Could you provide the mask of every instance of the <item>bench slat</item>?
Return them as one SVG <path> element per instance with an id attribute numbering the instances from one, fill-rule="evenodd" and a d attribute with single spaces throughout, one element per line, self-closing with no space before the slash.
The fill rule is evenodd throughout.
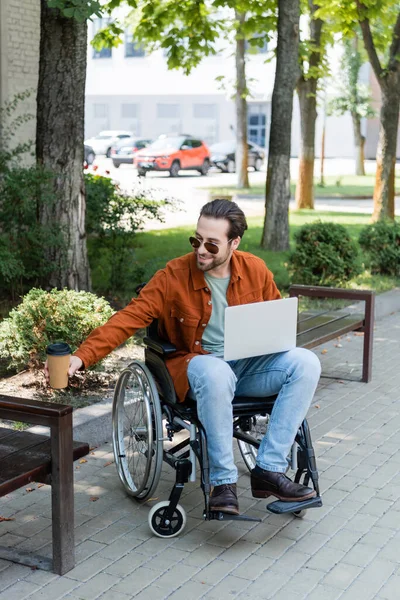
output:
<path id="1" fill-rule="evenodd" d="M 0 488 L 0 496 L 11 492 L 33 481 L 43 481 L 46 476 L 51 473 L 51 443 L 50 439 L 43 436 L 37 436 L 45 439 L 39 443 L 26 449 L 24 448 L 17 452 L 15 452 L 5 459 L 1 461 Z M 73 442 L 73 460 L 76 460 L 88 454 L 89 450 L 88 444 L 81 442 Z M 28 432 L 18 432 L 22 437 Z"/>
<path id="2" fill-rule="evenodd" d="M 346 317 L 338 321 L 334 321 L 312 330 L 297 335 L 297 347 L 312 348 L 328 341 L 336 338 L 339 336 L 362 327 L 364 323 L 363 319 L 357 319 L 353 317 Z"/>
<path id="3" fill-rule="evenodd" d="M 298 324 L 298 334 L 306 333 L 309 331 L 315 331 L 318 336 L 318 329 L 327 325 L 331 323 L 336 323 L 336 327 L 339 331 L 342 324 L 345 319 L 352 319 L 356 323 L 363 320 L 362 315 L 358 315 L 352 314 L 345 312 L 341 312 L 337 311 L 334 313 L 328 313 L 323 315 L 319 314 L 304 321 Z"/>
<path id="4" fill-rule="evenodd" d="M 13 431 L 13 432 L 0 440 L 0 460 L 2 460 L 6 457 L 22 450 L 28 451 L 32 447 L 34 447 L 39 444 L 48 439 L 48 437 L 43 435 L 39 435 L 26 431 L 25 432 Z"/>

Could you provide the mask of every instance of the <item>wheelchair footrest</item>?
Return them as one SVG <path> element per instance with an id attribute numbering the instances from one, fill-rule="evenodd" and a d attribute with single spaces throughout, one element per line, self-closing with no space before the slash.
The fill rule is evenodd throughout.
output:
<path id="1" fill-rule="evenodd" d="M 322 500 L 320 496 L 318 496 L 305 501 L 297 502 L 286 502 L 278 500 L 267 505 L 267 509 L 271 512 L 276 514 L 291 513 L 299 512 L 306 509 L 320 507 L 322 506 Z"/>
<path id="2" fill-rule="evenodd" d="M 212 520 L 225 521 L 229 520 L 246 521 L 261 522 L 261 519 L 257 518 L 250 517 L 245 515 L 233 515 L 219 511 L 209 511 L 207 515 L 206 511 L 203 515 L 206 520 Z"/>

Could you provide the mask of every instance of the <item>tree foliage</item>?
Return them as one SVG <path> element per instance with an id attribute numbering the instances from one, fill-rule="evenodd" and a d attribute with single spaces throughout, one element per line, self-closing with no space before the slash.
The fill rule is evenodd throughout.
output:
<path id="1" fill-rule="evenodd" d="M 359 76 L 361 68 L 366 61 L 365 51 L 361 50 L 357 40 L 353 35 L 353 39 L 344 38 L 343 43 L 343 55 L 340 62 L 340 70 L 338 76 L 337 89 L 337 95 L 328 102 L 328 114 L 342 115 L 348 112 L 354 113 L 361 118 L 373 118 L 376 114 L 371 104 L 372 99 L 369 87 L 365 84 L 359 81 Z"/>

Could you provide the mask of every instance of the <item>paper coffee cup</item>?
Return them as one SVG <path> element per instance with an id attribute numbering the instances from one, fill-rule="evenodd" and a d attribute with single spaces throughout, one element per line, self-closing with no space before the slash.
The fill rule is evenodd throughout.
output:
<path id="1" fill-rule="evenodd" d="M 68 373 L 70 358 L 72 352 L 70 347 L 67 343 L 63 343 L 54 343 L 47 346 L 46 350 L 50 382 L 50 386 L 55 389 L 62 389 L 68 387 Z"/>

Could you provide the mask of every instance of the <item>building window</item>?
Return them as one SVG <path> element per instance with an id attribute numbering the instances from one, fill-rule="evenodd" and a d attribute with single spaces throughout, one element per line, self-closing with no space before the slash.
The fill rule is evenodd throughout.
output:
<path id="1" fill-rule="evenodd" d="M 125 119 L 126 118 L 133 119 L 137 118 L 138 114 L 138 105 L 136 104 L 122 104 L 121 107 L 121 117 Z"/>
<path id="2" fill-rule="evenodd" d="M 98 119 L 101 118 L 101 119 L 108 118 L 108 108 L 109 108 L 107 104 L 93 104 L 94 114 L 94 118 Z"/>
<path id="3" fill-rule="evenodd" d="M 193 107 L 193 117 L 196 118 L 203 118 L 212 119 L 216 118 L 216 116 L 217 108 L 215 104 L 194 104 Z"/>
<path id="4" fill-rule="evenodd" d="M 140 44 L 135 42 L 133 38 L 133 34 L 129 32 L 125 32 L 125 38 L 124 42 L 125 50 L 125 57 L 144 57 L 145 53 L 144 48 Z"/>
<path id="5" fill-rule="evenodd" d="M 93 38 L 98 31 L 104 28 L 111 22 L 111 18 L 98 18 L 93 20 Z M 99 51 L 93 48 L 93 59 L 108 58 L 112 58 L 112 48 L 103 48 Z"/>
<path id="6" fill-rule="evenodd" d="M 267 124 L 267 116 L 266 114 L 267 108 L 265 104 L 250 104 L 249 108 L 248 121 L 248 140 L 264 148 L 266 144 Z"/>
<path id="7" fill-rule="evenodd" d="M 180 105 L 178 104 L 157 104 L 157 117 L 160 118 L 178 118 L 180 115 Z"/>

